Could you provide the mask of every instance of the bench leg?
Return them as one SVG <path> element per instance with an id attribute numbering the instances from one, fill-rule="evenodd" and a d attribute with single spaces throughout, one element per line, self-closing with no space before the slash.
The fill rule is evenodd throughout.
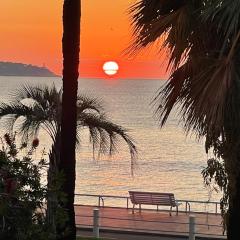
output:
<path id="1" fill-rule="evenodd" d="M 176 206 L 176 215 L 178 215 L 178 206 Z"/>
<path id="2" fill-rule="evenodd" d="M 132 214 L 134 214 L 134 210 L 135 204 L 133 204 L 132 210 Z"/>
<path id="3" fill-rule="evenodd" d="M 172 207 L 171 205 L 169 215 L 172 216 Z"/>
<path id="4" fill-rule="evenodd" d="M 139 210 L 141 213 L 141 204 L 139 204 Z"/>

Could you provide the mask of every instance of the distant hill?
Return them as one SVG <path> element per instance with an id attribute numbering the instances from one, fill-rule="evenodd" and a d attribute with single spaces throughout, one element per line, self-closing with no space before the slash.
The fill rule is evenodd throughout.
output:
<path id="1" fill-rule="evenodd" d="M 1 62 L 0 60 L 0 76 L 28 76 L 47 77 L 56 77 L 58 76 L 45 67 L 39 67 L 37 66 L 20 63 L 5 62 Z"/>

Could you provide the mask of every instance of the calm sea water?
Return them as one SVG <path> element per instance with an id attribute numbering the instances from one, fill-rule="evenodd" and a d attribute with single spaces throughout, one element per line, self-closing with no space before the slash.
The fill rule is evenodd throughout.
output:
<path id="1" fill-rule="evenodd" d="M 149 105 L 157 90 L 165 82 L 157 80 L 124 80 L 82 79 L 79 82 L 79 91 L 90 96 L 97 97 L 101 99 L 111 120 L 129 129 L 129 134 L 135 139 L 139 151 L 138 158 L 134 167 L 134 176 L 131 175 L 130 155 L 126 146 L 122 146 L 118 153 L 110 158 L 106 156 L 96 160 L 93 159 L 91 146 L 89 143 L 89 137 L 86 130 L 81 133 L 82 138 L 81 145 L 77 153 L 77 168 L 76 193 L 101 194 L 128 196 L 128 190 L 154 191 L 157 192 L 173 192 L 178 199 L 205 200 L 209 200 L 209 191 L 204 187 L 201 172 L 202 169 L 206 164 L 207 157 L 204 151 L 203 142 L 197 142 L 194 135 L 186 137 L 178 120 L 177 114 L 173 114 L 164 128 L 160 129 L 153 115 L 153 109 Z M 61 88 L 61 78 L 12 77 L 0 77 L 0 94 L 1 100 L 6 100 L 9 92 L 13 91 L 23 84 L 27 83 L 35 85 L 44 84 L 50 85 L 54 82 L 57 87 Z M 48 147 L 50 143 L 48 137 L 42 132 L 40 138 L 41 144 L 40 148 Z M 219 200 L 219 195 L 215 194 L 211 194 L 211 200 Z M 2 134 L 5 130 L 1 129 Z"/>

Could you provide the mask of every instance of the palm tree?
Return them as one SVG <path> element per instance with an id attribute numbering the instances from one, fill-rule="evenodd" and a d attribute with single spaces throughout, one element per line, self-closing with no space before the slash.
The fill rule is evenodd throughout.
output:
<path id="1" fill-rule="evenodd" d="M 43 130 L 49 135 L 52 142 L 52 146 L 49 155 L 48 191 L 47 211 L 48 223 L 52 226 L 52 230 L 56 231 L 56 211 L 57 201 L 56 197 L 57 193 L 55 179 L 59 171 L 58 166 L 59 166 L 60 156 L 59 154 L 60 150 L 62 99 L 62 90 L 57 90 L 55 86 L 49 87 L 45 86 L 33 87 L 25 85 L 12 95 L 12 100 L 7 103 L 0 103 L 0 119 L 2 124 L 7 131 L 12 132 L 17 131 L 22 138 L 22 142 L 26 142 L 29 138 L 35 138 L 38 134 L 39 130 Z M 132 158 L 134 158 L 136 151 L 135 145 L 127 133 L 127 130 L 120 126 L 112 122 L 107 118 L 102 105 L 101 102 L 94 98 L 90 98 L 84 95 L 79 95 L 77 98 L 77 143 L 80 143 L 80 132 L 84 129 L 89 129 L 90 139 L 93 146 L 93 152 L 98 151 L 99 154 L 112 154 L 119 149 L 121 139 L 127 143 Z"/>
<path id="2" fill-rule="evenodd" d="M 172 109 L 176 106 L 179 110 L 179 116 L 183 120 L 186 131 L 194 130 L 198 137 L 206 137 L 206 151 L 212 149 L 219 161 L 223 158 L 223 163 L 227 176 L 227 204 L 228 209 L 226 219 L 228 240 L 239 239 L 240 231 L 238 224 L 240 217 L 240 105 L 240 73 L 239 69 L 240 55 L 240 15 L 239 0 L 169 0 L 140 0 L 129 9 L 132 17 L 134 30 L 134 41 L 128 50 L 134 54 L 139 50 L 159 42 L 159 49 L 168 49 L 169 57 L 169 68 L 171 72 L 168 81 L 155 98 L 155 104 L 157 104 L 156 113 L 159 117 L 160 125 L 164 125 Z"/>
<path id="3" fill-rule="evenodd" d="M 68 233 L 62 239 L 72 240 L 76 239 L 76 230 L 75 221 L 74 202 L 75 180 L 75 167 L 76 163 L 75 156 L 76 134 L 76 123 L 77 113 L 76 106 L 77 98 L 78 80 L 79 72 L 78 74 L 80 43 L 80 29 L 81 7 L 81 0 L 64 0 L 63 9 L 63 37 L 62 41 L 63 63 L 63 99 L 62 104 L 61 139 L 60 158 L 59 169 L 64 174 L 65 180 L 62 187 L 62 191 L 66 196 L 66 202 L 62 203 L 63 207 L 67 210 L 68 219 L 64 228 L 59 228 L 59 234 L 66 228 Z"/>

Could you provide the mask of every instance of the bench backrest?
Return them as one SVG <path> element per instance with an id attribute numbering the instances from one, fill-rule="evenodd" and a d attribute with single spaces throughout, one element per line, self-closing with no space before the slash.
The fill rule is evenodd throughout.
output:
<path id="1" fill-rule="evenodd" d="M 133 204 L 149 204 L 156 205 L 171 206 L 175 207 L 176 205 L 175 198 L 173 193 L 163 193 L 149 192 L 145 192 L 129 191 L 130 197 L 131 200 Z"/>

